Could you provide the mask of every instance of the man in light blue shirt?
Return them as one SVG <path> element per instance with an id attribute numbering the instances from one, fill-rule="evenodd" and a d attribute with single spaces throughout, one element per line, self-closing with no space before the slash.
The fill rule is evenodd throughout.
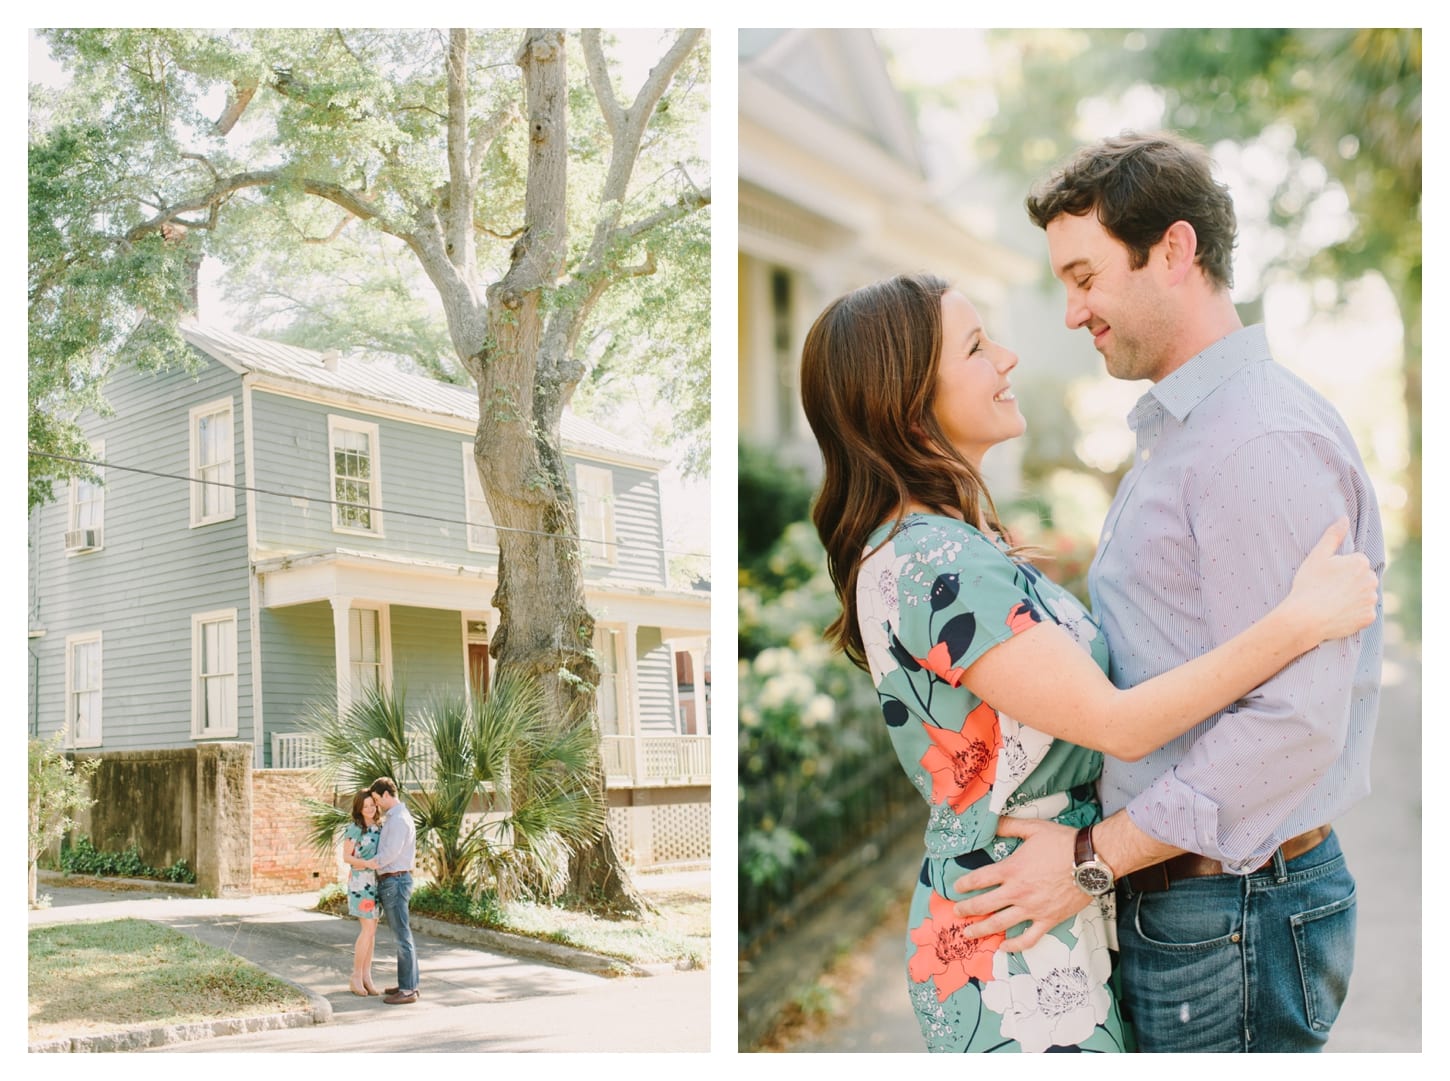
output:
<path id="1" fill-rule="evenodd" d="M 1229 295 L 1236 224 L 1232 203 L 1201 148 L 1171 136 L 1124 135 L 1085 149 L 1028 198 L 1029 213 L 1047 235 L 1053 271 L 1066 288 L 1068 327 L 1087 329 L 1113 377 L 1153 381 L 1129 417 L 1137 451 L 1109 512 L 1089 579 L 1094 611 L 1109 642 L 1113 683 L 1128 688 L 1201 654 L 1246 628 L 1287 594 L 1295 571 L 1326 527 L 1340 516 L 1350 520 L 1347 548 L 1364 553 L 1382 579 L 1385 555 L 1378 508 L 1362 460 L 1341 418 L 1327 401 L 1271 359 L 1263 326 L 1243 327 Z M 1002 823 L 1002 834 L 1028 838 L 1010 858 L 958 881 L 957 889 L 1003 886 L 957 906 L 963 914 L 1014 907 L 972 929 L 986 935 L 1033 918 L 1022 944 L 1085 905 L 1089 887 L 1116 889 L 1124 1006 L 1144 1051 L 1320 1051 L 1343 1000 L 1353 964 L 1355 887 L 1329 823 L 1369 791 L 1370 750 L 1378 707 L 1383 612 L 1365 632 L 1318 646 L 1231 707 L 1135 763 L 1105 757 L 1101 793 L 1106 821 L 1075 833 L 1054 823 Z"/>
<path id="2" fill-rule="evenodd" d="M 419 999 L 419 978 L 415 947 L 410 925 L 408 906 L 413 884 L 412 875 L 416 852 L 416 830 L 411 814 L 398 796 L 395 782 L 390 778 L 378 778 L 369 788 L 384 812 L 377 853 L 379 898 L 387 921 L 395 936 L 398 956 L 398 977 L 396 986 L 385 989 L 384 1004 L 413 1004 Z"/>

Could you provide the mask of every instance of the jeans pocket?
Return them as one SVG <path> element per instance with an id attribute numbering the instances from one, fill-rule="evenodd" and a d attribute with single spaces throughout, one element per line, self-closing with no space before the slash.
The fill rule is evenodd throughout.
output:
<path id="1" fill-rule="evenodd" d="M 1356 890 L 1351 886 L 1349 894 L 1340 900 L 1291 916 L 1290 921 L 1304 997 L 1307 1023 L 1317 1031 L 1328 1031 L 1337 1017 L 1346 994 L 1354 956 L 1357 903 Z"/>
<path id="2" fill-rule="evenodd" d="M 1175 897 L 1170 892 L 1141 894 L 1134 898 L 1134 926 L 1137 933 L 1144 941 L 1160 949 L 1188 951 L 1218 948 L 1238 941 L 1240 916 L 1237 906 L 1196 904 L 1190 899 Z"/>

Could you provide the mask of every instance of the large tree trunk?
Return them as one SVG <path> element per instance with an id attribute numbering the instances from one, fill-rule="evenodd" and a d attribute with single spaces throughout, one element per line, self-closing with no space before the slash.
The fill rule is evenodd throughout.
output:
<path id="1" fill-rule="evenodd" d="M 477 356 L 480 417 L 475 453 L 489 506 L 500 531 L 499 586 L 493 601 L 501 620 L 490 646 L 500 668 L 523 673 L 541 684 L 553 716 L 562 724 L 594 714 L 599 673 L 592 654 L 594 621 L 586 606 L 574 498 L 559 436 L 562 411 L 578 375 L 568 355 L 551 355 L 546 345 L 546 291 L 556 284 L 566 250 L 567 90 L 563 33 L 556 30 L 529 30 L 517 57 L 524 77 L 530 139 L 524 234 L 515 246 L 508 274 L 488 289 L 486 344 Z M 573 891 L 627 912 L 645 909 L 606 833 L 605 837 L 570 866 Z"/>

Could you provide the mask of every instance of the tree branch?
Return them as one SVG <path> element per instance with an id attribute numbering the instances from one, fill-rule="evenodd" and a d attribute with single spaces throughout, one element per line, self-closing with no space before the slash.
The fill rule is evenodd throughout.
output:
<path id="1" fill-rule="evenodd" d="M 615 97 L 600 39 L 600 31 L 596 29 L 583 29 L 581 33 L 581 44 L 585 57 L 588 76 L 608 131 L 613 138 L 626 122 L 625 114 Z"/>
<path id="2" fill-rule="evenodd" d="M 655 109 L 669 84 L 704 32 L 696 29 L 682 31 L 660 62 L 653 67 L 630 108 L 618 112 L 616 119 L 621 121 L 613 131 L 610 165 L 600 199 L 600 213 L 589 250 L 579 264 L 579 274 L 589 276 L 604 272 L 612 250 L 621 239 L 626 241 L 659 223 L 654 216 L 623 234 L 617 233 L 617 225 L 622 214 L 631 176 L 639 155 L 642 138 Z M 597 34 L 587 37 L 585 48 L 595 53 L 598 63 L 603 64 Z M 618 111 L 611 89 L 600 101 L 607 120 L 611 107 Z M 703 203 L 679 208 L 675 216 L 685 213 Z M 591 66 L 591 82 L 595 78 Z"/>
<path id="3" fill-rule="evenodd" d="M 218 179 L 210 189 L 193 197 L 160 209 L 152 218 L 135 226 L 124 235 L 124 242 L 131 243 L 190 212 L 205 211 L 213 218 L 216 208 L 236 193 L 248 189 L 286 183 L 296 183 L 307 193 L 334 203 L 358 218 L 375 221 L 383 231 L 407 241 L 411 240 L 408 231 L 385 217 L 364 197 L 337 183 L 309 178 L 295 179 L 284 170 L 268 170 L 242 173 Z"/>
<path id="4" fill-rule="evenodd" d="M 468 86 L 467 79 L 468 33 L 467 29 L 452 29 L 449 36 L 447 60 L 447 154 L 450 180 L 445 227 L 449 259 L 466 275 L 470 275 L 474 264 L 472 223 L 474 194 L 468 143 Z"/>
<path id="5" fill-rule="evenodd" d="M 258 81 L 254 78 L 234 82 L 232 91 L 229 95 L 230 100 L 225 111 L 215 124 L 216 133 L 225 136 L 229 133 L 249 104 L 258 89 Z"/>

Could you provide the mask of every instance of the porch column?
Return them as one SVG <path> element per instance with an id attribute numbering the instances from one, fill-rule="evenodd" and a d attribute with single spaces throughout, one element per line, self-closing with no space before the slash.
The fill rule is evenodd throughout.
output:
<path id="1" fill-rule="evenodd" d="M 347 710 L 351 703 L 350 678 L 350 651 L 349 616 L 351 608 L 351 597 L 330 597 L 333 615 L 336 676 L 337 708 L 339 716 Z"/>
<path id="2" fill-rule="evenodd" d="M 638 786 L 645 781 L 645 761 L 638 689 L 637 667 L 638 663 L 637 635 L 638 625 L 632 622 L 626 624 L 624 636 L 624 655 L 620 677 L 624 681 L 623 696 L 627 706 L 627 719 L 626 730 L 630 736 L 631 762 L 631 775 L 634 785 Z"/>

